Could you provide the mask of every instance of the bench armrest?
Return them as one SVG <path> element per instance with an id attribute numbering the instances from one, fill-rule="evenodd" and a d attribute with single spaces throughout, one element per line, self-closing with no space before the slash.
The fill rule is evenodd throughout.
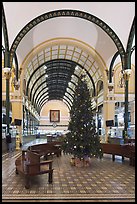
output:
<path id="1" fill-rule="evenodd" d="M 49 160 L 47 161 L 43 161 L 39 163 L 33 164 L 28 163 L 30 162 L 26 163 L 27 166 L 32 166 L 43 165 L 52 164 L 53 160 Z"/>
<path id="2" fill-rule="evenodd" d="M 40 162 L 41 165 L 48 164 L 50 164 L 54 161 L 52 160 L 46 160 L 48 161 L 44 161 Z"/>
<path id="3" fill-rule="evenodd" d="M 26 164 L 26 173 L 29 174 L 40 174 L 46 172 L 53 171 L 52 166 L 52 160 L 48 160 L 50 161 L 46 161 L 38 163 L 33 164 L 29 163 Z"/>

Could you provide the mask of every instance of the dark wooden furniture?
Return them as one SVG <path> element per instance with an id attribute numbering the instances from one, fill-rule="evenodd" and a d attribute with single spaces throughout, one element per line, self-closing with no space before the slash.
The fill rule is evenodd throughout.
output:
<path id="1" fill-rule="evenodd" d="M 54 142 L 51 142 L 43 144 L 39 144 L 33 145 L 28 147 L 29 150 L 37 152 L 40 156 L 44 156 L 46 160 L 47 158 L 48 160 L 48 156 L 51 155 L 56 155 L 57 157 L 61 156 L 61 150 L 62 152 L 61 147 L 61 142 L 57 141 L 52 141 Z"/>
<path id="2" fill-rule="evenodd" d="M 122 160 L 124 161 L 124 157 L 126 157 L 130 159 L 130 165 L 134 166 L 135 164 L 135 145 L 127 144 L 120 144 L 122 145 L 117 144 L 101 143 L 101 145 L 103 153 L 110 154 L 112 154 L 112 158 L 114 162 L 115 158 L 115 154 L 116 155 L 122 156 Z"/>
<path id="3" fill-rule="evenodd" d="M 125 142 L 126 144 L 129 143 L 127 144 L 131 143 L 135 143 L 135 139 L 131 138 L 133 139 L 129 138 L 125 138 Z"/>
<path id="4" fill-rule="evenodd" d="M 40 155 L 34 152 L 28 150 L 26 151 L 22 151 L 22 155 L 17 158 L 15 162 L 16 168 L 16 174 L 22 174 L 25 178 L 25 188 L 30 188 L 30 177 L 34 176 L 48 173 L 48 182 L 51 183 L 52 183 L 53 175 L 52 160 L 42 161 L 40 159 Z"/>

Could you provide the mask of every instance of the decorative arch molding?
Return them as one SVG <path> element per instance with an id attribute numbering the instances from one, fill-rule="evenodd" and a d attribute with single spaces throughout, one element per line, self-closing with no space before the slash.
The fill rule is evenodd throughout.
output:
<path id="1" fill-rule="evenodd" d="M 47 47 L 58 46 L 56 45 L 63 46 L 61 45 L 73 46 L 88 54 L 90 56 L 92 56 L 99 65 L 101 72 L 102 70 L 102 75 L 105 69 L 107 69 L 107 68 L 106 64 L 101 56 L 93 47 L 86 43 L 77 39 L 73 38 L 66 38 L 62 37 L 64 38 L 53 38 L 41 43 L 32 49 L 27 55 L 21 65 L 22 69 L 23 67 L 27 67 L 29 62 L 32 61 L 32 60 L 37 54 L 41 52 Z"/>
<path id="2" fill-rule="evenodd" d="M 18 34 L 15 39 L 11 47 L 10 52 L 10 64 L 12 64 L 13 57 L 20 42 L 23 38 L 31 29 L 37 25 L 42 22 L 53 18 L 62 17 L 70 17 L 81 18 L 93 23 L 94 23 L 102 29 L 112 40 L 116 46 L 120 54 L 122 63 L 124 62 L 124 58 L 125 52 L 123 45 L 120 40 L 116 33 L 103 21 L 97 17 L 88 13 L 82 11 L 76 10 L 70 10 L 64 9 L 66 10 L 57 10 L 48 12 L 41 15 L 32 20 L 25 26 L 23 28 Z"/>
<path id="3" fill-rule="evenodd" d="M 1 46 L 5 49 L 3 50 L 9 52 L 9 45 L 8 34 L 6 21 L 5 14 L 3 6 L 3 2 L 2 4 L 2 26 L 4 37 L 4 41 L 5 45 Z"/>
<path id="4" fill-rule="evenodd" d="M 128 40 L 126 51 L 126 53 L 129 53 L 129 57 L 132 53 L 132 49 L 133 39 L 135 35 L 135 17 L 134 17 L 131 28 Z"/>
<path id="5" fill-rule="evenodd" d="M 131 69 L 131 56 L 133 52 L 135 49 L 135 44 L 132 48 L 133 41 L 135 34 L 135 19 L 134 17 L 130 32 L 128 40 L 127 45 L 125 56 L 125 62 L 124 60 L 125 66 L 125 68 Z M 111 62 L 109 70 L 109 83 L 113 82 L 112 81 L 112 69 L 115 61 L 119 54 L 120 54 L 118 50 L 114 55 Z"/>
<path id="6" fill-rule="evenodd" d="M 112 76 L 113 76 L 112 72 L 114 63 L 119 54 L 119 51 L 117 51 L 114 55 L 111 62 L 109 69 L 109 83 L 113 82 L 112 81 Z M 130 54 L 130 58 L 132 54 L 135 49 L 135 46 L 133 46 L 130 51 L 130 52 L 129 56 Z"/>
<path id="7" fill-rule="evenodd" d="M 79 64 L 77 62 L 76 66 L 77 64 L 81 69 L 85 70 L 85 71 L 89 77 L 93 86 L 93 94 L 96 95 L 95 87 L 94 80 L 93 81 L 92 77 L 86 69 L 83 68 L 85 67 L 83 67 Z M 39 67 L 34 70 L 29 79 L 27 85 L 26 92 L 27 97 L 28 95 L 28 91 L 30 81 L 31 83 L 31 78 L 34 76 L 35 72 L 36 72 L 40 69 L 41 65 Z M 45 65 L 52 63 L 54 63 L 54 61 L 59 61 L 57 60 L 50 60 L 52 61 L 48 61 L 46 64 L 45 61 L 42 65 L 42 66 Z M 62 61 L 69 62 L 74 62 L 72 60 L 68 60 L 60 59 L 60 62 L 64 62 Z M 32 91 L 34 86 L 38 80 L 38 78 L 34 83 L 31 89 L 32 89 L 30 93 L 31 96 Z M 72 74 L 75 75 L 78 79 L 79 76 L 74 73 Z M 39 77 L 40 78 L 45 75 L 45 73 Z M 31 100 L 31 97 L 30 98 Z"/>
<path id="8" fill-rule="evenodd" d="M 24 78 L 24 75 L 26 79 L 26 70 L 28 69 L 29 65 L 30 62 L 33 61 L 34 58 L 38 58 L 38 54 L 44 52 L 45 49 L 48 48 L 52 49 L 55 46 L 60 46 L 60 47 L 65 45 L 66 47 L 71 46 L 73 46 L 75 50 L 77 49 L 81 50 L 79 55 L 83 56 L 80 54 L 82 53 L 87 57 L 92 58 L 97 65 L 99 70 L 98 69 L 99 74 L 104 81 L 107 81 L 107 77 L 106 73 L 107 67 L 104 61 L 97 51 L 93 48 L 87 44 L 83 42 L 73 38 L 53 38 L 42 43 L 35 47 L 25 58 L 22 64 L 21 63 L 22 72 L 22 76 L 21 74 L 22 79 L 19 81 L 21 82 L 20 85 L 22 88 L 22 82 Z M 87 66 L 88 71 L 92 69 L 93 62 L 92 64 L 92 61 L 88 68 L 85 61 L 83 63 L 80 57 L 76 60 L 73 59 L 74 62 L 78 63 L 83 67 L 84 67 L 83 65 L 85 62 L 85 66 Z M 39 65 L 39 66 L 47 62 L 46 60 L 41 62 L 36 63 Z M 52 59 L 53 58 L 49 59 L 52 60 Z M 105 89 L 107 88 L 105 87 L 104 87 Z M 59 60 L 59 55 L 58 58 Z M 65 59 L 64 57 L 63 59 Z M 44 60 L 44 57 L 43 58 Z M 67 57 L 66 58 L 67 60 Z"/>
<path id="9" fill-rule="evenodd" d="M 103 85 L 103 81 L 102 80 L 98 80 L 96 87 L 96 96 L 101 92 L 99 91 L 103 90 L 104 86 Z"/>
<path id="10" fill-rule="evenodd" d="M 113 71 L 114 69 L 114 94 L 124 94 L 125 90 L 125 89 L 124 87 L 120 88 L 118 88 L 118 83 L 120 79 L 120 77 L 122 77 L 121 71 L 122 69 L 121 70 L 122 65 L 123 64 L 119 63 L 115 65 Z M 135 67 L 132 63 L 131 67 L 131 71 L 132 69 L 131 75 L 129 79 L 129 94 L 135 94 L 135 88 L 132 87 L 135 87 Z"/>

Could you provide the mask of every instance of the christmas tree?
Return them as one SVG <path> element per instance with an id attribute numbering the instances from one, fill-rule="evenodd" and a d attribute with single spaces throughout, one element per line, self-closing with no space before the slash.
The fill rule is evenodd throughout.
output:
<path id="1" fill-rule="evenodd" d="M 70 111 L 70 120 L 68 128 L 69 132 L 66 136 L 64 142 L 64 151 L 71 154 L 76 158 L 83 159 L 86 157 L 102 157 L 102 151 L 100 145 L 100 139 L 98 134 L 96 131 L 95 121 L 94 119 L 92 107 L 90 94 L 88 89 L 86 81 L 85 76 L 82 75 L 80 79 L 78 80 L 78 84 L 76 87 L 75 92 L 75 96 L 74 98 L 72 107 Z"/>

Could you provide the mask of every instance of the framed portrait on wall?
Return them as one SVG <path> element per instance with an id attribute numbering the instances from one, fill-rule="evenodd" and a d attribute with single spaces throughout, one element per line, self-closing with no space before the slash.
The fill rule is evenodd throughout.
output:
<path id="1" fill-rule="evenodd" d="M 60 110 L 50 110 L 50 122 L 60 122 Z"/>

